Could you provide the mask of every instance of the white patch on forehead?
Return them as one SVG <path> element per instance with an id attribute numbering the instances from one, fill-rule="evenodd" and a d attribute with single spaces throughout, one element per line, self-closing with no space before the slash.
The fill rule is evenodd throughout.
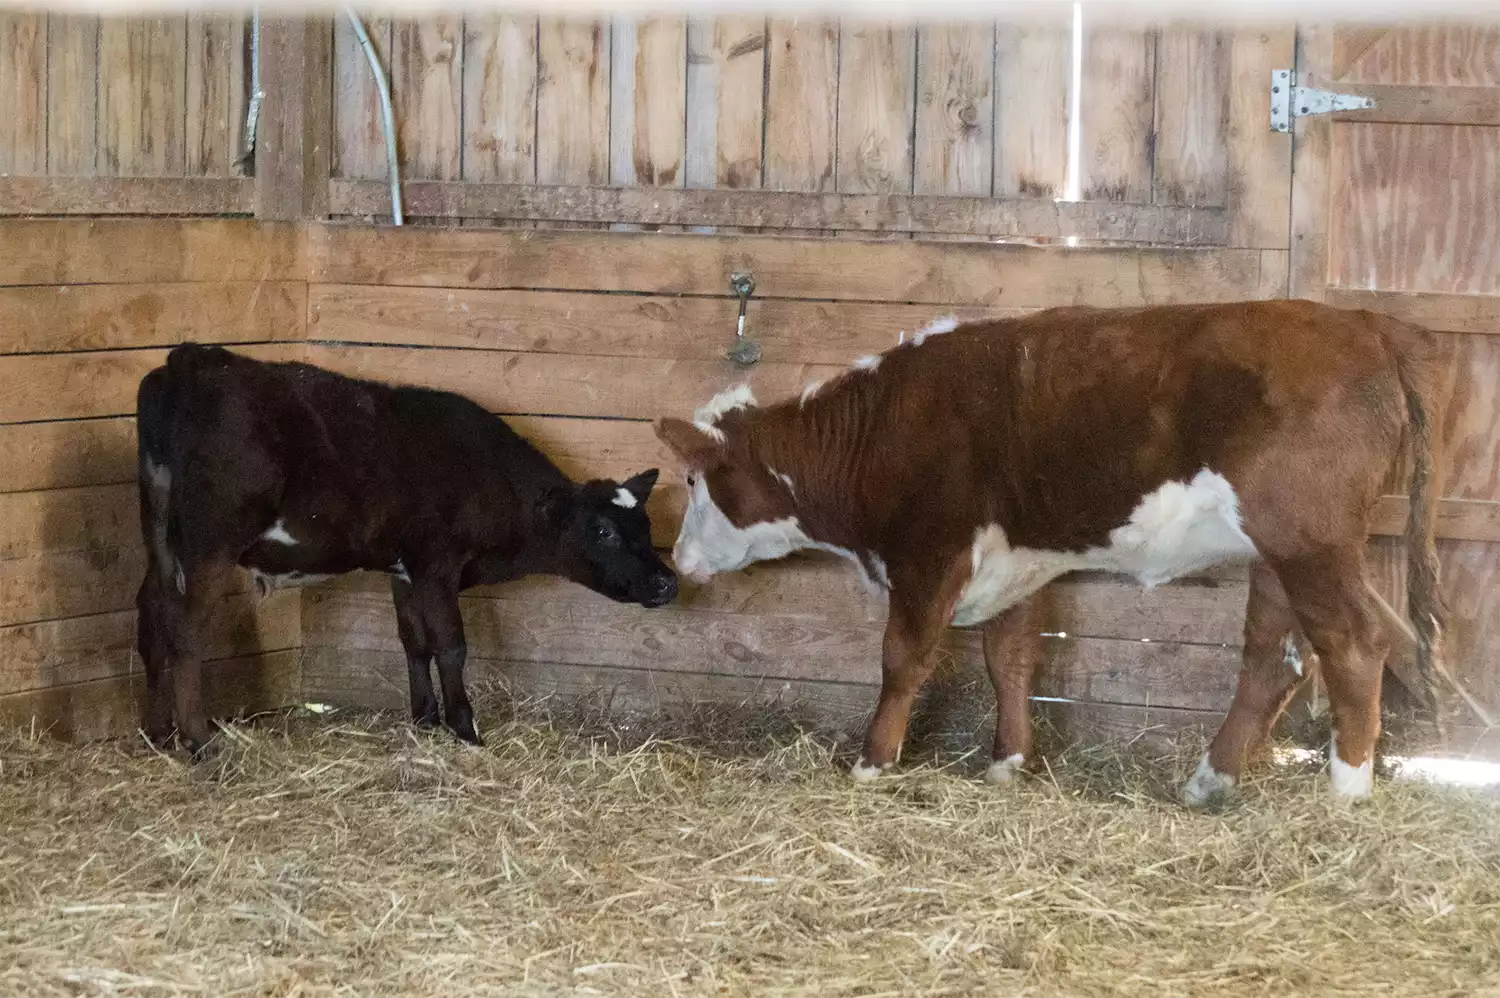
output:
<path id="1" fill-rule="evenodd" d="M 817 394 L 820 389 L 824 386 L 825 382 L 821 380 L 807 383 L 804 387 L 799 398 L 799 408 L 806 404 L 808 400 Z"/>
<path id="2" fill-rule="evenodd" d="M 634 495 L 622 487 L 617 489 L 615 495 L 611 501 L 615 505 L 627 509 L 631 509 L 636 507 L 638 503 Z"/>
<path id="3" fill-rule="evenodd" d="M 950 332 L 959 326 L 959 322 L 956 317 L 950 315 L 933 320 L 915 333 L 911 342 L 915 346 L 920 346 L 928 337 Z"/>
<path id="4" fill-rule="evenodd" d="M 752 391 L 748 384 L 740 384 L 717 394 L 694 412 L 693 421 L 696 428 L 723 443 L 724 435 L 715 424 L 723 415 L 735 409 L 756 405 L 756 400 Z"/>
<path id="5" fill-rule="evenodd" d="M 882 359 L 881 355 L 865 355 L 856 359 L 853 364 L 854 369 L 863 371 L 872 372 L 876 371 L 880 365 Z"/>
<path id="6" fill-rule="evenodd" d="M 274 543 L 278 543 L 288 546 L 295 546 L 298 542 L 285 528 L 284 520 L 278 519 L 272 526 L 262 533 L 261 539 Z"/>
<path id="7" fill-rule="evenodd" d="M 955 607 L 953 625 L 970 626 L 985 621 L 1039 590 L 1048 582 L 1067 572 L 1088 569 L 1131 575 L 1148 588 L 1216 565 L 1254 559 L 1258 552 L 1241 527 L 1236 496 L 1226 479 L 1204 468 L 1189 483 L 1169 482 L 1142 499 L 1126 523 L 1111 532 L 1109 545 L 1080 552 L 1043 551 L 1011 547 L 1002 529 L 994 524 L 977 529 L 971 549 L 971 576 Z"/>

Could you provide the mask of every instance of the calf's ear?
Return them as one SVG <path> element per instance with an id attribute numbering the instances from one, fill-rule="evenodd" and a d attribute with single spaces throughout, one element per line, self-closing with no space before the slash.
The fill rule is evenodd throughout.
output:
<path id="1" fill-rule="evenodd" d="M 723 458 L 723 441 L 687 421 L 666 416 L 655 423 L 655 432 L 659 439 L 668 446 L 688 468 L 700 471 L 712 470 Z"/>
<path id="2" fill-rule="evenodd" d="M 659 469 L 653 468 L 636 475 L 622 484 L 622 487 L 636 499 L 638 503 L 644 504 L 658 480 Z"/>

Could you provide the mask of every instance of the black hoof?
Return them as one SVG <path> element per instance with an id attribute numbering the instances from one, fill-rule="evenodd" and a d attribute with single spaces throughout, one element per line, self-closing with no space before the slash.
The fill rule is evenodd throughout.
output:
<path id="1" fill-rule="evenodd" d="M 466 724 L 456 725 L 449 729 L 458 740 L 474 746 L 483 746 L 484 742 L 471 721 Z"/>
<path id="2" fill-rule="evenodd" d="M 441 727 L 441 719 L 435 708 L 433 711 L 413 715 L 413 721 L 414 725 L 423 729 L 432 730 Z"/>
<path id="3" fill-rule="evenodd" d="M 187 751 L 191 762 L 195 764 L 206 762 L 214 758 L 219 752 L 220 746 L 219 742 L 212 738 L 201 740 L 188 737 L 183 737 L 182 742 L 183 748 Z"/>

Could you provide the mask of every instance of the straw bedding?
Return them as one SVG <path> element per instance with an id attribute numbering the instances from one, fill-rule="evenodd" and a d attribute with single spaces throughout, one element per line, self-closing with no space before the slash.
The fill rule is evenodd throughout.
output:
<path id="1" fill-rule="evenodd" d="M 14 734 L 0 735 L 0 993 L 17 996 L 130 995 L 942 995 L 1500 994 L 1500 805 L 1494 796 L 1385 781 L 1362 807 L 1334 805 L 1314 770 L 1275 770 L 1252 780 L 1235 802 L 1212 814 L 1185 813 L 1172 799 L 1199 746 L 1161 757 L 1074 748 L 1049 758 L 1049 769 L 1004 792 L 977 781 L 983 759 L 936 754 L 904 760 L 901 775 L 858 787 L 845 776 L 849 748 L 763 708 L 641 720 L 627 727 L 551 703 L 486 704 L 488 746 L 472 750 L 377 715 L 279 715 L 230 729 L 218 759 L 195 769 L 133 741 L 73 747 Z"/>

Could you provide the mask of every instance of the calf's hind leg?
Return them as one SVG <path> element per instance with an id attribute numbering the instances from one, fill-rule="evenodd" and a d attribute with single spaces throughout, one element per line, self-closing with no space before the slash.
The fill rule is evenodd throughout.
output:
<path id="1" fill-rule="evenodd" d="M 1382 674 L 1390 642 L 1366 579 L 1363 550 L 1357 547 L 1279 565 L 1278 572 L 1294 613 L 1319 657 L 1333 721 L 1333 734 L 1330 749 L 1330 780 L 1333 794 L 1344 797 L 1368 797 L 1373 791 L 1373 758 L 1380 727 L 1379 711 Z"/>
<path id="2" fill-rule="evenodd" d="M 1298 623 L 1274 569 L 1262 561 L 1252 563 L 1245 618 L 1243 659 L 1231 708 L 1192 777 L 1182 788 L 1181 799 L 1188 807 L 1197 807 L 1230 793 L 1238 781 L 1248 755 L 1265 741 L 1289 701 L 1308 680 L 1310 664 L 1288 654 L 1287 642 L 1292 639 Z"/>
<path id="3" fill-rule="evenodd" d="M 163 623 L 165 595 L 160 579 L 158 566 L 154 562 L 148 566 L 146 576 L 137 594 L 137 649 L 144 667 L 146 682 L 146 700 L 143 713 L 142 729 L 147 738 L 157 747 L 166 747 L 173 733 L 173 707 L 168 664 L 169 650 L 164 638 Z"/>
<path id="4" fill-rule="evenodd" d="M 1046 617 L 1045 590 L 1005 611 L 985 624 L 982 631 L 983 654 L 996 697 L 996 725 L 991 764 L 985 774 L 985 782 L 998 786 L 1009 784 L 1028 761 L 1033 749 L 1033 730 L 1029 700 L 1035 675 L 1045 658 L 1041 634 Z"/>

